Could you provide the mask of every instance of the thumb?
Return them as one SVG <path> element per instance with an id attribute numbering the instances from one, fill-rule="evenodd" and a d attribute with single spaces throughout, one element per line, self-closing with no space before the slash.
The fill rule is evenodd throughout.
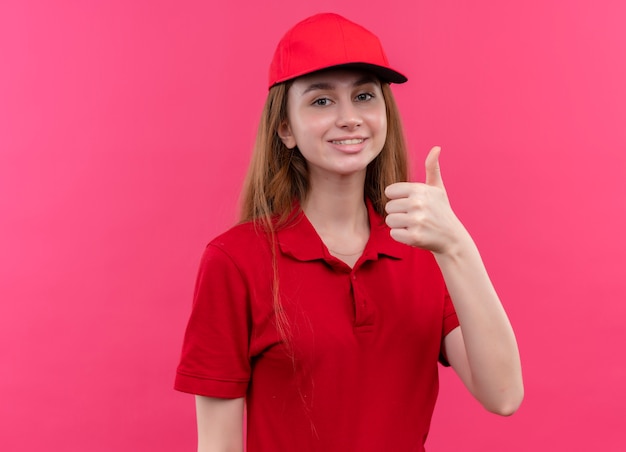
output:
<path id="1" fill-rule="evenodd" d="M 438 146 L 434 146 L 430 151 L 426 158 L 425 165 L 426 175 L 426 179 L 425 181 L 426 185 L 436 186 L 444 189 L 443 181 L 441 175 L 440 167 L 439 162 L 439 156 L 442 149 Z"/>

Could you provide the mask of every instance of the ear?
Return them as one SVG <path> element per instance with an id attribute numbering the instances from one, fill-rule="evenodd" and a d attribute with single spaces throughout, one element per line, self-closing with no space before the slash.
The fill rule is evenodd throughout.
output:
<path id="1" fill-rule="evenodd" d="M 287 121 L 283 121 L 278 129 L 278 134 L 281 139 L 283 143 L 288 149 L 292 149 L 296 147 L 296 142 L 295 138 Z"/>

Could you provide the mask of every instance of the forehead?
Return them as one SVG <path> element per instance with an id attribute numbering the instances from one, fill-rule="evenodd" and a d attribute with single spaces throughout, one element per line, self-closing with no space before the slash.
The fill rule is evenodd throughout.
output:
<path id="1" fill-rule="evenodd" d="M 314 89 L 338 89 L 342 87 L 351 87 L 369 84 L 380 86 L 380 81 L 375 75 L 367 71 L 355 69 L 327 69 L 296 78 L 292 83 L 290 91 L 301 94 Z"/>

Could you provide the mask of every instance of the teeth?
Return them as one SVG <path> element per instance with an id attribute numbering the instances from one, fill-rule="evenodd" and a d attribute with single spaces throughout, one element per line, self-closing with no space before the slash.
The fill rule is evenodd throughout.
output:
<path id="1" fill-rule="evenodd" d="M 332 144 L 345 145 L 359 144 L 361 143 L 365 140 L 361 139 L 350 139 L 349 140 L 331 141 L 334 143 Z"/>

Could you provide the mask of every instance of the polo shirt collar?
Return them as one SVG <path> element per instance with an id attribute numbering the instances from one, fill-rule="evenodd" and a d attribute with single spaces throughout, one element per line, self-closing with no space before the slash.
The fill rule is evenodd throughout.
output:
<path id="1" fill-rule="evenodd" d="M 282 253 L 301 261 L 324 260 L 335 260 L 300 207 L 299 203 L 296 202 L 287 225 L 279 229 L 276 233 L 278 244 Z M 382 218 L 375 210 L 371 201 L 367 198 L 366 202 L 370 224 L 370 236 L 361 260 L 377 260 L 381 255 L 393 258 L 400 259 L 404 257 L 408 251 L 408 246 L 394 240 L 390 235 L 390 230 Z"/>

